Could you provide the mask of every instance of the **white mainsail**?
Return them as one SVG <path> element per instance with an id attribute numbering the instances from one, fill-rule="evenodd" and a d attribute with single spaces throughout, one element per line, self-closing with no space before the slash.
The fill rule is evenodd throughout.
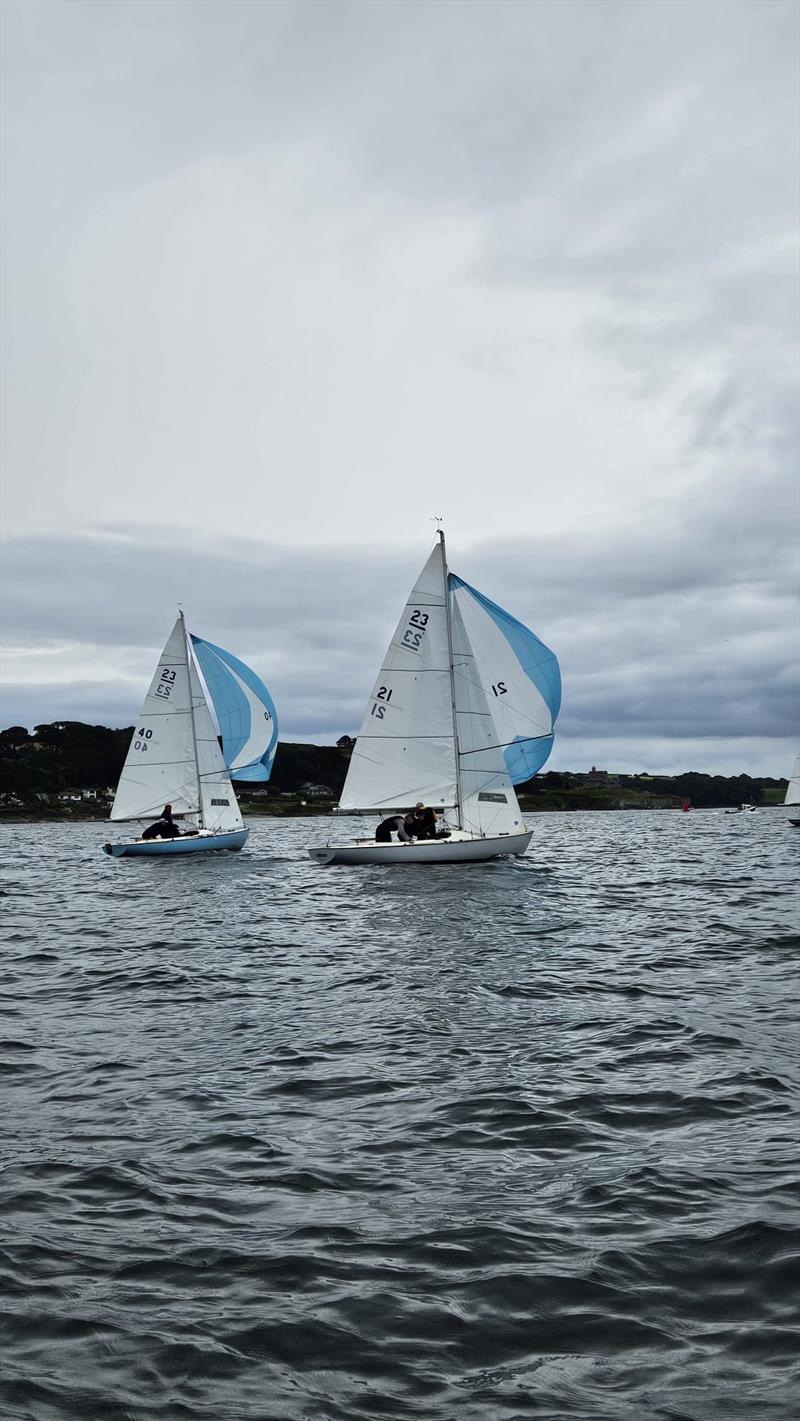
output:
<path id="1" fill-rule="evenodd" d="M 796 805 L 800 804 L 800 755 L 798 755 L 795 760 L 790 778 L 788 784 L 784 803 L 787 805 Z"/>
<path id="2" fill-rule="evenodd" d="M 166 643 L 136 723 L 110 815 L 115 821 L 157 817 L 166 803 L 171 803 L 174 814 L 196 813 L 199 809 L 197 767 L 193 739 L 187 646 L 183 623 L 179 615 Z"/>
<path id="3" fill-rule="evenodd" d="M 110 815 L 112 821 L 158 818 L 165 804 L 170 802 L 174 815 L 196 816 L 200 826 L 220 833 L 243 828 L 243 823 L 198 674 L 189 654 L 183 616 L 179 615 L 165 646 L 137 721 Z"/>
<path id="4" fill-rule="evenodd" d="M 452 807 L 457 801 L 457 773 L 445 588 L 445 567 L 442 545 L 437 543 L 415 584 L 388 649 L 363 718 L 340 801 L 341 811 L 406 809 L 421 800 L 436 808 Z"/>

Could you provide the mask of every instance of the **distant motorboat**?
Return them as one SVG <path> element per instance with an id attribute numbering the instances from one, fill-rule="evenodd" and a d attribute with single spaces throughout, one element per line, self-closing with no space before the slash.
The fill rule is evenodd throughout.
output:
<path id="1" fill-rule="evenodd" d="M 750 802 L 740 804 L 737 808 L 726 810 L 726 814 L 752 813 L 756 812 L 756 806 Z"/>

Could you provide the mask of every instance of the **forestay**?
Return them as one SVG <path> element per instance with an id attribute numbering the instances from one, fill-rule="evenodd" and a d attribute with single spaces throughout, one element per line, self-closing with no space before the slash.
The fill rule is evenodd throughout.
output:
<path id="1" fill-rule="evenodd" d="M 389 810 L 406 808 L 421 800 L 436 808 L 452 807 L 456 800 L 455 748 L 445 596 L 445 569 L 441 544 L 436 545 L 414 586 L 389 647 L 363 717 L 340 802 L 342 811 L 366 809 Z"/>
<path id="2" fill-rule="evenodd" d="M 171 802 L 174 814 L 196 813 L 199 807 L 197 770 L 193 742 L 187 647 L 182 621 L 179 616 L 166 643 L 138 718 L 117 790 L 110 817 L 116 821 L 159 816 L 165 803 Z"/>
<path id="3" fill-rule="evenodd" d="M 524 829 L 520 808 L 509 775 L 494 719 L 483 686 L 459 606 L 454 604 L 452 612 L 453 666 L 462 798 L 460 819 L 463 828 L 476 836 L 521 833 Z"/>
<path id="4" fill-rule="evenodd" d="M 556 657 L 531 631 L 507 612 L 454 574 L 449 574 L 449 585 L 453 608 L 461 615 L 463 627 L 474 654 L 479 678 L 489 703 L 510 778 L 514 784 L 523 783 L 534 775 L 546 761 L 552 748 L 554 727 L 560 706 L 561 692 L 560 673 Z"/>
<path id="5" fill-rule="evenodd" d="M 276 709 L 267 689 L 256 674 L 235 656 L 214 644 L 193 635 L 191 639 L 192 647 L 210 695 L 219 724 L 226 766 L 234 779 L 250 781 L 265 781 L 269 779 L 276 751 L 279 731 Z"/>

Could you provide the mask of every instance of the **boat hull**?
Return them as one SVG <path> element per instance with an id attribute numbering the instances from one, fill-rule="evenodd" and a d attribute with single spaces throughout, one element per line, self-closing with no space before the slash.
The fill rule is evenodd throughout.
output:
<path id="1" fill-rule="evenodd" d="M 502 856 L 524 854 L 530 842 L 532 830 L 516 834 L 478 838 L 454 835 L 445 840 L 380 843 L 370 840 L 354 841 L 308 849 L 309 856 L 316 862 L 325 865 L 394 865 L 454 863 L 487 861 Z"/>
<path id="2" fill-rule="evenodd" d="M 242 849 L 247 839 L 249 830 L 244 828 L 240 830 L 223 833 L 201 832 L 197 835 L 183 836 L 173 839 L 134 840 L 103 844 L 103 852 L 112 857 L 133 856 L 162 857 L 222 851 L 238 851 Z"/>

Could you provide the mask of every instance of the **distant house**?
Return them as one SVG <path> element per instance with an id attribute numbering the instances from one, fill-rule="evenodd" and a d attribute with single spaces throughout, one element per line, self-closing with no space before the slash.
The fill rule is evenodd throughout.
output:
<path id="1" fill-rule="evenodd" d="M 83 789 L 81 792 L 81 798 L 84 800 L 97 800 L 97 789 Z"/>
<path id="2" fill-rule="evenodd" d="M 331 791 L 328 786 L 307 782 L 301 785 L 301 792 L 311 798 L 331 798 Z"/>
<path id="3" fill-rule="evenodd" d="M 355 738 L 346 735 L 343 735 L 337 740 L 336 745 L 339 750 L 352 750 L 356 742 Z"/>

